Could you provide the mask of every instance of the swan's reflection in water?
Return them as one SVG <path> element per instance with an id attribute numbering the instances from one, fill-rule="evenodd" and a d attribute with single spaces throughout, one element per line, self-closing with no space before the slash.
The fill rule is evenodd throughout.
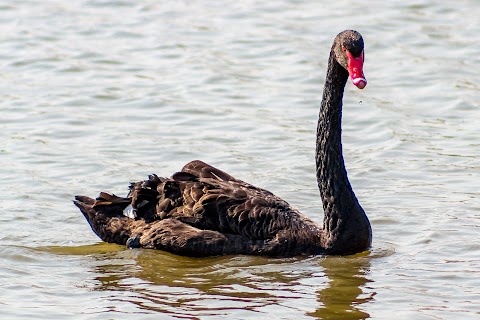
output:
<path id="1" fill-rule="evenodd" d="M 370 258 L 366 256 L 357 255 L 353 257 L 333 257 L 325 258 L 320 264 L 324 269 L 326 277 L 330 280 L 327 286 L 318 292 L 318 300 L 321 306 L 314 312 L 309 314 L 321 319 L 366 319 L 370 317 L 368 313 L 362 310 L 362 305 L 373 299 L 374 294 L 368 294 L 364 291 L 367 283 L 371 281 L 367 277 L 370 267 Z"/>
<path id="2" fill-rule="evenodd" d="M 321 257 L 274 259 L 242 256 L 205 259 L 194 259 L 176 256 L 153 250 L 123 250 L 117 252 L 94 255 L 95 290 L 106 292 L 106 299 L 115 300 L 113 312 L 132 312 L 132 306 L 140 313 L 170 314 L 175 317 L 185 317 L 191 319 L 227 316 L 235 318 L 306 319 L 310 318 L 327 319 L 366 319 L 370 315 L 364 311 L 363 304 L 371 300 L 374 295 L 365 293 L 370 263 L 369 255 L 346 257 Z"/>

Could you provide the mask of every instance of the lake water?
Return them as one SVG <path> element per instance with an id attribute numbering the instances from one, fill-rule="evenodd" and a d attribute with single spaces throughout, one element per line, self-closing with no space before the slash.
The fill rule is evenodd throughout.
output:
<path id="1" fill-rule="evenodd" d="M 1 98 L 0 193 L 0 279 L 0 319 L 454 319 L 480 319 L 480 21 L 480 1 L 467 1 L 274 1 L 188 1 L 0 0 L 0 94 Z M 361 31 L 366 42 L 365 74 L 370 84 L 363 91 L 347 84 L 343 115 L 343 141 L 346 165 L 352 185 L 372 224 L 374 240 L 371 252 L 345 257 L 304 257 L 284 259 L 239 256 L 193 259 L 151 250 L 132 250 L 99 241 L 71 200 L 75 194 L 94 196 L 102 190 L 124 195 L 129 182 L 145 178 L 149 174 L 170 175 L 192 159 L 201 159 L 255 185 L 271 190 L 317 221 L 322 221 L 322 210 L 315 178 L 314 157 L 316 124 L 330 46 L 336 34 L 349 27 Z"/>

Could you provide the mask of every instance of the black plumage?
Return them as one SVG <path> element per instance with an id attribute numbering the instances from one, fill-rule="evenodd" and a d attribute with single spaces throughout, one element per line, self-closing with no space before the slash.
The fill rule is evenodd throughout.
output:
<path id="1" fill-rule="evenodd" d="M 152 175 L 146 180 L 130 184 L 130 193 L 124 198 L 102 192 L 96 200 L 79 195 L 74 202 L 79 207 L 95 233 L 104 241 L 138 247 L 158 249 L 189 256 L 205 256 L 229 254 L 244 254 L 278 256 L 290 256 L 304 254 L 346 254 L 358 252 L 368 249 L 371 243 L 371 231 L 370 224 L 349 183 L 343 159 L 341 140 L 341 116 L 343 92 L 349 73 L 349 60 L 363 54 L 363 39 L 358 32 L 347 30 L 337 36 L 332 47 L 319 120 L 317 136 L 317 178 L 325 214 L 323 227 L 313 221 L 270 192 L 237 179 L 222 171 L 198 160 L 190 162 L 168 179 Z M 357 86 L 362 89 L 366 84 L 366 79 L 363 84 Z M 126 211 L 131 212 L 131 217 L 125 216 Z M 356 70 L 356 76 L 364 72 Z"/>

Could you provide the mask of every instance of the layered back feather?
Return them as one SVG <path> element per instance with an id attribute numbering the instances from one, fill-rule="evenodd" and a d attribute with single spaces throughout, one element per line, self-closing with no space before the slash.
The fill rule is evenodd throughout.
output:
<path id="1" fill-rule="evenodd" d="M 212 255 L 234 253 L 273 255 L 288 255 L 316 253 L 320 250 L 319 236 L 320 230 L 316 224 L 293 208 L 285 201 L 266 190 L 253 186 L 203 162 L 197 160 L 189 163 L 179 172 L 168 179 L 152 175 L 146 180 L 130 184 L 130 193 L 124 198 L 102 192 L 96 200 L 84 197 L 77 197 L 76 203 L 82 211 L 96 234 L 105 241 L 126 244 L 130 238 L 135 239 L 138 246 L 147 247 L 146 231 L 151 231 L 156 228 L 161 228 L 165 224 L 154 224 L 158 221 L 173 221 L 177 225 L 183 224 L 185 229 L 190 231 L 184 234 L 172 234 L 171 237 L 196 238 L 195 248 L 201 247 L 205 239 L 198 237 L 198 232 L 205 231 L 215 232 L 235 241 L 222 251 L 216 250 L 200 255 Z M 130 205 L 136 219 L 128 218 L 123 214 Z M 188 241 L 184 241 L 185 254 L 198 256 L 198 252 L 191 252 L 186 248 Z M 110 233 L 105 230 L 115 231 Z"/>

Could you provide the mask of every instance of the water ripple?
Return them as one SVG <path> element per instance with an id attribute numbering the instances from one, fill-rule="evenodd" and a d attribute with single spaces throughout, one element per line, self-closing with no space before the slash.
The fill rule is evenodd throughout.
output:
<path id="1" fill-rule="evenodd" d="M 3 136 L 0 152 L 2 248 L 0 298 L 3 317 L 10 319 L 38 318 L 125 319 L 134 314 L 143 318 L 242 319 L 257 317 L 285 319 L 342 318 L 356 319 L 377 318 L 416 319 L 476 319 L 479 313 L 479 284 L 474 275 L 480 271 L 480 248 L 475 240 L 478 234 L 480 185 L 477 172 L 480 167 L 478 77 L 480 63 L 478 1 L 449 2 L 417 1 L 362 3 L 348 0 L 322 4 L 310 1 L 172 2 L 142 1 L 10 1 L 0 0 L 2 31 L 0 49 L 2 113 L 0 124 Z M 180 169 L 185 162 L 197 158 L 212 163 L 237 177 L 273 191 L 317 221 L 322 221 L 313 157 L 318 109 L 332 37 L 345 27 L 361 30 L 366 42 L 365 72 L 370 84 L 362 92 L 347 84 L 343 116 L 343 144 L 350 181 L 373 224 L 374 243 L 371 252 L 351 257 L 307 257 L 291 259 L 270 259 L 254 257 L 225 257 L 210 259 L 189 259 L 162 253 L 101 244 L 71 203 L 74 194 L 92 195 L 100 189 L 125 195 L 128 183 L 154 172 L 165 176 Z"/>

